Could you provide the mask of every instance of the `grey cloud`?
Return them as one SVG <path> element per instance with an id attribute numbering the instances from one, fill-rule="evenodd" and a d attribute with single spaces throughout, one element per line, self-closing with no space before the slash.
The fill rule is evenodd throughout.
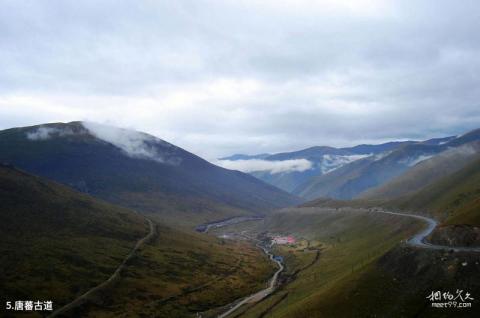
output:
<path id="1" fill-rule="evenodd" d="M 0 3 L 0 110 L 2 127 L 45 122 L 45 114 L 32 115 L 30 110 L 47 109 L 52 121 L 86 120 L 112 123 L 147 131 L 206 157 L 213 158 L 236 152 L 250 153 L 284 151 L 320 144 L 344 146 L 364 142 L 380 142 L 391 139 L 422 139 L 440 135 L 458 134 L 479 126 L 480 40 L 476 32 L 480 27 L 480 6 L 477 1 L 464 1 L 460 4 L 449 1 L 290 1 L 198 1 L 48 1 L 4 1 Z"/>

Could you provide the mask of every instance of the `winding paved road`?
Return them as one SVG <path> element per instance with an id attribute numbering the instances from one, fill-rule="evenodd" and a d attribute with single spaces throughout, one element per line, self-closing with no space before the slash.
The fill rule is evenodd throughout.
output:
<path id="1" fill-rule="evenodd" d="M 154 223 L 149 219 L 145 217 L 145 219 L 149 225 L 149 233 L 144 237 L 137 241 L 136 245 L 134 247 L 117 268 L 113 274 L 105 281 L 98 285 L 92 288 L 83 294 L 79 296 L 71 302 L 56 310 L 49 315 L 48 318 L 55 317 L 64 313 L 82 304 L 88 300 L 88 297 L 102 289 L 106 287 L 120 277 L 120 274 L 126 265 L 127 262 L 133 257 L 137 250 L 145 244 L 154 236 L 156 232 Z"/>
<path id="2" fill-rule="evenodd" d="M 396 212 L 392 212 L 380 210 L 367 210 L 370 212 L 381 213 L 401 216 L 414 218 L 419 219 L 427 223 L 427 227 L 420 232 L 416 234 L 406 242 L 410 245 L 420 247 L 432 249 L 453 251 L 480 252 L 480 247 L 473 247 L 453 246 L 439 245 L 425 242 L 425 238 L 431 234 L 438 224 L 438 222 L 431 218 L 419 215 Z"/>

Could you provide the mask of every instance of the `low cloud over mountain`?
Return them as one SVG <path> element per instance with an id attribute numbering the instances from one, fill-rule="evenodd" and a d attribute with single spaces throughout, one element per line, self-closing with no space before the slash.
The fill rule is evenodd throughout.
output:
<path id="1" fill-rule="evenodd" d="M 272 174 L 286 172 L 292 172 L 296 171 L 301 172 L 311 169 L 313 164 L 309 160 L 303 159 L 298 159 L 277 161 L 273 161 L 258 159 L 253 159 L 249 160 L 218 160 L 216 163 L 221 166 L 228 169 L 237 170 L 245 172 L 267 171 Z"/>
<path id="2" fill-rule="evenodd" d="M 162 163 L 177 164 L 182 160 L 178 156 L 177 158 L 173 157 L 167 158 L 156 150 L 155 144 L 160 144 L 165 147 L 174 149 L 176 147 L 160 139 L 154 137 L 150 135 L 133 130 L 124 129 L 108 125 L 100 124 L 92 122 L 82 122 L 82 125 L 92 134 L 98 138 L 114 145 L 123 150 L 127 154 L 132 157 L 145 158 L 151 159 Z"/>
<path id="3" fill-rule="evenodd" d="M 46 140 L 51 138 L 55 136 L 65 136 L 74 134 L 74 132 L 70 129 L 66 128 L 66 129 L 55 128 L 46 126 L 41 126 L 31 131 L 30 131 L 26 133 L 26 137 L 31 140 Z"/>

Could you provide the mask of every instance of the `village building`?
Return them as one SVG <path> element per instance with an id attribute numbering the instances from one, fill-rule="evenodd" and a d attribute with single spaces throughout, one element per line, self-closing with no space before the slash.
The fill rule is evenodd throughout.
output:
<path id="1" fill-rule="evenodd" d="M 294 244 L 296 241 L 294 237 L 292 236 L 274 236 L 272 239 L 272 244 L 277 244 L 281 245 L 290 244 Z"/>

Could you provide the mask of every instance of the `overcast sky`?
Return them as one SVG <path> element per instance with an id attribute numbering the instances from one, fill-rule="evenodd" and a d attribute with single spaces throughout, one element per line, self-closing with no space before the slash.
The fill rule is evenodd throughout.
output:
<path id="1" fill-rule="evenodd" d="M 461 133 L 480 126 L 480 1 L 451 1 L 309 0 L 127 1 L 42 1 L 0 0 L 0 129 L 48 122 L 86 120 L 112 124 L 148 132 L 209 159 L 234 153 L 258 153 L 294 150 L 315 145 L 344 146 L 367 142 L 375 143 L 393 139 L 418 139 Z"/>

